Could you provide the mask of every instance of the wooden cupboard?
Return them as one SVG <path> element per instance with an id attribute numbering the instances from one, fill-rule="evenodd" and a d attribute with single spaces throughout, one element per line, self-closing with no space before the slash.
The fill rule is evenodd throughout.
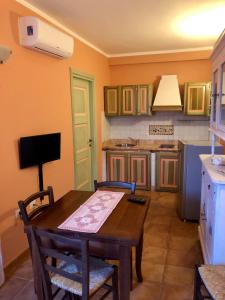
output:
<path id="1" fill-rule="evenodd" d="M 104 90 L 104 103 L 105 115 L 108 116 L 117 116 L 119 113 L 119 87 L 117 86 L 113 86 L 115 87 L 105 87 Z"/>
<path id="2" fill-rule="evenodd" d="M 151 84 L 141 84 L 139 85 L 134 85 L 112 86 L 108 86 L 104 87 L 104 95 L 105 115 L 110 117 L 115 116 L 122 116 L 147 115 L 151 114 L 152 94 L 153 88 Z"/>
<path id="3" fill-rule="evenodd" d="M 210 128 L 211 132 L 220 138 L 225 140 L 225 30 L 217 42 L 212 53 L 211 58 L 213 66 L 212 86 L 211 109 Z"/>
<path id="4" fill-rule="evenodd" d="M 106 151 L 107 166 L 106 164 L 107 170 L 107 180 L 112 181 L 121 181 L 136 182 L 136 186 L 140 189 L 150 189 L 150 152 L 137 152 L 123 151 L 119 152 L 115 151 Z"/>
<path id="5" fill-rule="evenodd" d="M 184 93 L 184 113 L 187 115 L 202 115 L 209 116 L 210 112 L 210 99 L 211 83 L 209 82 L 198 82 L 200 83 L 192 82 L 187 82 L 186 84 L 185 82 Z"/>
<path id="6" fill-rule="evenodd" d="M 225 259 L 224 255 L 225 249 L 224 237 L 225 221 L 225 213 L 224 215 L 225 207 L 224 197 L 225 193 L 225 184 L 224 175 L 219 173 L 215 170 L 215 166 L 211 164 L 211 159 L 210 155 L 205 155 L 201 154 L 200 158 L 202 162 L 202 176 L 201 199 L 200 217 L 199 224 L 199 234 L 201 246 L 203 254 L 204 262 L 207 264 L 225 264 Z"/>
<path id="7" fill-rule="evenodd" d="M 181 175 L 180 166 L 180 153 L 176 152 L 165 152 L 161 151 L 156 153 L 156 190 L 159 191 L 175 191 L 173 192 L 179 191 L 180 187 L 180 173 Z"/>

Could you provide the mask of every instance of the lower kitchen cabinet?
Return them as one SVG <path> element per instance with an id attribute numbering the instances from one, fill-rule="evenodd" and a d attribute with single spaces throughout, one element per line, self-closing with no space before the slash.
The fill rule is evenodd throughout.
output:
<path id="1" fill-rule="evenodd" d="M 149 189 L 150 185 L 150 156 L 149 154 L 139 153 L 131 153 L 130 156 L 130 181 L 132 182 L 136 182 L 137 189 L 138 188 Z"/>
<path id="2" fill-rule="evenodd" d="M 107 180 L 112 181 L 121 181 L 136 182 L 136 187 L 140 189 L 150 189 L 150 153 L 142 152 L 133 152 L 123 151 L 119 152 L 115 151 L 107 151 L 106 155 L 107 163 L 106 168 L 107 166 Z"/>
<path id="3" fill-rule="evenodd" d="M 158 152 L 156 155 L 156 190 L 159 191 L 179 191 L 180 187 L 180 153 L 178 152 Z"/>
<path id="4" fill-rule="evenodd" d="M 107 166 L 107 180 L 112 181 L 129 181 L 128 172 L 128 153 L 124 152 L 107 151 L 106 157 L 107 161 L 106 168 Z"/>

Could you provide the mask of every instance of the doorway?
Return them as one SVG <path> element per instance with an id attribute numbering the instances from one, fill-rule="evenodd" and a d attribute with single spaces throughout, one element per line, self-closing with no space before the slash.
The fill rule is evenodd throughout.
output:
<path id="1" fill-rule="evenodd" d="M 71 70 L 71 81 L 72 113 L 73 140 L 74 166 L 74 188 L 77 190 L 93 190 L 93 182 L 97 177 L 97 146 L 96 131 L 95 108 L 95 78 L 89 75 L 81 73 L 72 69 Z"/>

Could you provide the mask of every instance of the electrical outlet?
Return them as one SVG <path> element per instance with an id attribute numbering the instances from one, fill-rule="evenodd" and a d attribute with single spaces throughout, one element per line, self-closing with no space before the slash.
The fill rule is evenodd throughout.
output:
<path id="1" fill-rule="evenodd" d="M 15 214 L 15 218 L 18 219 L 20 218 L 20 209 L 16 209 Z"/>

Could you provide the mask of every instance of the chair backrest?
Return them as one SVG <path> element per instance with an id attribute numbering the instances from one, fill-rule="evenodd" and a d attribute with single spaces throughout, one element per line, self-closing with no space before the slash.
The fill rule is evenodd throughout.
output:
<path id="1" fill-rule="evenodd" d="M 54 197 L 53 190 L 51 186 L 50 186 L 46 188 L 48 189 L 33 194 L 27 198 L 23 201 L 22 200 L 18 201 L 18 205 L 20 210 L 20 214 L 23 221 L 25 225 L 29 225 L 31 220 L 41 213 L 47 208 L 54 205 Z M 32 201 L 39 199 L 43 199 L 44 196 L 47 196 L 48 202 L 49 203 L 39 205 L 34 209 L 29 212 L 28 211 L 29 206 Z"/>
<path id="2" fill-rule="evenodd" d="M 89 252 L 88 250 L 89 242 L 88 238 L 82 236 L 82 233 L 73 232 L 69 237 L 67 232 L 60 230 L 39 229 L 29 225 L 28 229 L 32 242 L 32 248 L 33 264 L 35 264 L 35 270 L 40 275 L 39 282 L 39 287 L 43 287 L 42 291 L 45 296 L 44 299 L 52 300 L 53 299 L 50 276 L 57 274 L 65 278 L 82 283 L 82 299 L 88 299 L 89 295 Z M 71 273 L 62 268 L 63 263 L 77 266 L 78 272 Z M 49 258 L 59 260 L 61 264 L 55 265 L 51 265 Z M 65 252 L 67 246 L 68 250 L 72 248 L 76 249 L 72 255 L 66 255 Z M 64 245 L 62 251 L 57 245 Z"/>
<path id="3" fill-rule="evenodd" d="M 94 184 L 95 192 L 98 188 L 105 187 L 109 187 L 111 188 L 116 187 L 114 188 L 129 189 L 131 193 L 131 194 L 135 194 L 136 186 L 136 182 L 128 183 L 130 182 L 114 181 L 109 181 L 97 182 L 97 180 L 94 180 Z"/>

